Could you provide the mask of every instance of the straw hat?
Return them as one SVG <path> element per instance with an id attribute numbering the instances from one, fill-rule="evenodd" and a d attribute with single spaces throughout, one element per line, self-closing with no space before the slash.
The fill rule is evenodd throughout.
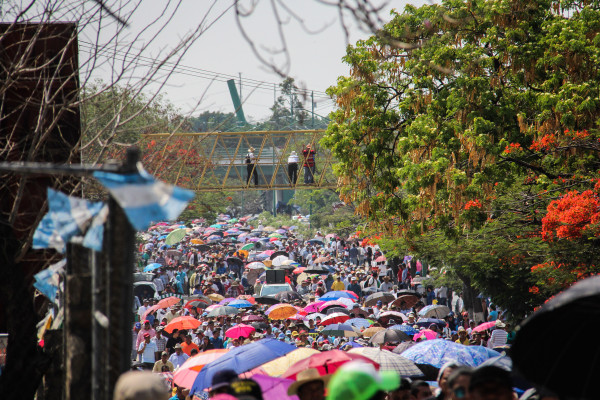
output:
<path id="1" fill-rule="evenodd" d="M 326 386 L 332 376 L 329 374 L 321 376 L 316 368 L 310 368 L 297 374 L 296 381 L 288 387 L 288 395 L 297 395 L 299 387 L 307 383 L 315 381 L 322 381 L 325 386 Z"/>

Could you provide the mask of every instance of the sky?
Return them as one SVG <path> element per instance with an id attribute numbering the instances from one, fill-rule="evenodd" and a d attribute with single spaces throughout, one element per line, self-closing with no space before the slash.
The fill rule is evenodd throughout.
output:
<path id="1" fill-rule="evenodd" d="M 184 0 L 164 9 L 165 0 L 145 0 L 129 16 L 131 22 L 119 39 L 123 42 L 141 43 L 150 42 L 147 54 L 158 59 L 160 54 L 170 50 L 187 34 L 203 22 L 204 31 L 187 51 L 165 86 L 161 88 L 158 83 L 149 86 L 148 91 L 161 90 L 165 97 L 183 112 L 197 115 L 204 111 L 234 112 L 234 107 L 225 81 L 234 77 L 238 86 L 241 72 L 241 94 L 245 115 L 250 121 L 262 120 L 268 117 L 275 96 L 279 96 L 278 84 L 283 80 L 254 54 L 237 25 L 231 1 Z M 342 62 L 347 42 L 337 9 L 314 0 L 258 1 L 240 1 L 247 11 L 254 4 L 249 17 L 243 18 L 243 26 L 254 45 L 263 57 L 294 78 L 299 87 L 306 89 L 306 93 L 314 93 L 316 115 L 326 116 L 335 106 L 324 90 L 336 83 L 337 77 L 348 74 L 348 67 Z M 351 17 L 347 16 L 348 42 L 352 44 L 371 35 L 361 28 Z M 393 8 L 401 11 L 409 1 L 384 2 L 375 0 L 371 3 L 384 5 L 378 16 L 383 20 L 390 20 L 389 11 Z M 143 30 L 157 16 L 170 14 L 174 14 L 165 26 L 152 25 L 152 29 Z M 285 47 L 282 43 L 272 4 L 276 4 L 279 17 L 283 22 L 281 29 L 285 38 Z M 95 74 L 101 77 L 106 71 L 97 67 Z M 94 40 L 89 34 L 82 33 L 83 40 Z M 280 49 L 288 49 L 289 61 Z M 310 110 L 310 98 L 306 98 L 305 107 Z M 411 4 L 420 5 L 425 2 L 413 0 Z"/>

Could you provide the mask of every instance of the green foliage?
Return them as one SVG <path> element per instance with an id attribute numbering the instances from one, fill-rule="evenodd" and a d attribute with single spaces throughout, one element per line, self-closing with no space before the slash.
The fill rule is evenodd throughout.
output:
<path id="1" fill-rule="evenodd" d="M 232 132 L 240 129 L 239 128 L 236 117 L 234 113 L 229 113 L 206 111 L 195 117 L 189 118 L 189 123 L 193 132 L 216 132 L 220 131 L 225 132 Z"/>
<path id="2" fill-rule="evenodd" d="M 574 5 L 542 0 L 527 1 L 507 0 L 472 1 L 448 0 L 420 7 L 407 6 L 403 13 L 393 13 L 393 19 L 375 36 L 348 47 L 344 61 L 350 66 L 351 76 L 338 78 L 337 85 L 328 90 L 340 107 L 330 115 L 332 120 L 322 144 L 330 148 L 339 163 L 334 167 L 344 185 L 340 197 L 347 203 L 356 204 L 358 213 L 370 221 L 372 231 L 385 233 L 395 245 L 389 247 L 434 259 L 438 265 L 451 265 L 454 272 L 518 316 L 525 315 L 544 299 L 530 287 L 538 279 L 531 274 L 531 267 L 554 258 L 558 247 L 567 252 L 565 259 L 581 253 L 597 255 L 597 240 L 570 242 L 568 247 L 542 241 L 539 233 L 548 203 L 572 189 L 585 190 L 593 186 L 592 179 L 597 178 L 599 147 L 598 138 L 600 71 L 595 66 L 600 58 L 600 10 L 588 5 Z M 557 290 L 561 282 L 544 294 Z M 586 131 L 587 136 L 571 134 Z"/>

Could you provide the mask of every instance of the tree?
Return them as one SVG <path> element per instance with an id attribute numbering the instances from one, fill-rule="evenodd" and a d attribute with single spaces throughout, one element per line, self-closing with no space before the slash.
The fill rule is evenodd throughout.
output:
<path id="1" fill-rule="evenodd" d="M 377 34 L 348 48 L 344 61 L 350 65 L 351 76 L 339 78 L 336 86 L 329 89 L 338 106 L 323 142 L 339 160 L 336 171 L 347 189 L 342 189 L 342 199 L 356 204 L 358 213 L 370 220 L 372 229 L 396 238 L 405 251 L 423 255 L 451 264 L 464 278 L 503 307 L 511 308 L 518 317 L 526 314 L 547 295 L 573 282 L 573 270 L 596 271 L 591 259 L 597 254 L 598 236 L 591 234 L 568 242 L 542 240 L 542 223 L 548 205 L 573 190 L 586 193 L 587 210 L 593 209 L 595 194 L 589 193 L 598 178 L 598 120 L 600 105 L 596 100 L 600 76 L 593 62 L 600 54 L 600 46 L 594 38 L 600 29 L 600 11 L 577 2 L 530 1 L 484 1 L 466 2 L 454 0 L 420 7 L 407 6 L 403 13 L 394 13 L 392 20 Z M 566 275 L 543 295 L 531 287 L 539 279 L 530 269 L 541 263 L 554 261 L 561 254 L 560 258 L 574 260 L 561 266 Z M 508 286 L 499 288 L 497 277 Z"/>
<path id="2" fill-rule="evenodd" d="M 238 130 L 238 125 L 236 117 L 234 113 L 229 113 L 205 111 L 198 116 L 188 118 L 193 132 L 210 132 L 217 131 L 230 132 Z"/>

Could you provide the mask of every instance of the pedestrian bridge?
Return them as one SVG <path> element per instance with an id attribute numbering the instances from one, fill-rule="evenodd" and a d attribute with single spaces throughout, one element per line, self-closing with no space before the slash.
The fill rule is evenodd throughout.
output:
<path id="1" fill-rule="evenodd" d="M 290 131 L 205 132 L 201 133 L 164 133 L 144 135 L 140 145 L 144 167 L 155 176 L 170 183 L 199 192 L 207 192 L 251 190 L 286 190 L 324 188 L 336 189 L 339 184 L 332 170 L 332 156 L 329 150 L 318 144 L 325 130 L 296 130 Z M 314 183 L 305 184 L 302 151 L 308 143 L 315 150 L 316 170 L 314 176 Z M 250 147 L 254 147 L 255 167 L 258 177 L 258 185 L 254 185 L 254 179 L 247 181 L 246 155 Z M 299 157 L 297 183 L 292 183 L 288 172 L 288 157 L 293 150 Z"/>

